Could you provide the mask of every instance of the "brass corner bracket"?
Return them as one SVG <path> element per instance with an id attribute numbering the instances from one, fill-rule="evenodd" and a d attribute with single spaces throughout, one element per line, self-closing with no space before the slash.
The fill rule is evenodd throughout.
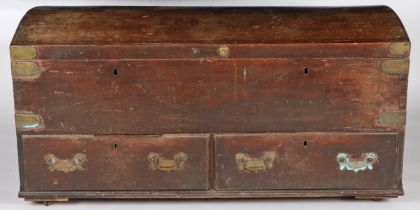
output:
<path id="1" fill-rule="evenodd" d="M 31 60 L 36 58 L 36 53 L 37 55 L 36 49 L 32 46 L 28 46 L 22 45 L 20 46 L 10 46 L 10 52 L 11 60 Z"/>
<path id="2" fill-rule="evenodd" d="M 34 79 L 39 77 L 41 72 L 38 64 L 34 62 L 24 61 L 12 61 L 11 64 L 12 73 L 13 79 Z"/>
<path id="3" fill-rule="evenodd" d="M 395 126 L 402 126 L 406 124 L 406 111 L 384 111 L 379 117 L 379 121 L 382 125 Z"/>
<path id="4" fill-rule="evenodd" d="M 394 42 L 389 45 L 389 54 L 393 56 L 409 57 L 411 48 L 411 43 L 409 42 Z"/>
<path id="5" fill-rule="evenodd" d="M 41 116 L 33 113 L 16 113 L 15 115 L 15 119 L 16 129 L 19 131 L 36 130 L 40 128 L 42 123 L 42 119 Z"/>
<path id="6" fill-rule="evenodd" d="M 386 73 L 387 74 L 408 74 L 409 70 L 410 63 L 409 59 L 392 59 L 390 60 L 386 60 L 382 62 L 381 67 L 382 72 Z"/>

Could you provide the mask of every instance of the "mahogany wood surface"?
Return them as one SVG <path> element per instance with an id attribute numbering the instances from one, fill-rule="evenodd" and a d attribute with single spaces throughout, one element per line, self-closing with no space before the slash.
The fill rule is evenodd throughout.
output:
<path id="1" fill-rule="evenodd" d="M 370 7 L 272 8 L 182 8 L 160 7 L 35 7 L 22 18 L 11 44 L 11 58 L 16 116 L 21 188 L 19 196 L 28 200 L 43 201 L 65 201 L 69 199 L 115 198 L 120 199 L 176 199 L 312 197 L 347 197 L 370 198 L 396 197 L 402 195 L 402 168 L 410 45 L 410 40 L 398 16 L 387 6 Z M 359 171 L 341 170 L 337 161 L 337 154 L 348 153 L 354 158 L 369 152 L 377 153 L 378 159 L 373 168 Z M 235 157 L 240 153 L 248 155 L 249 171 L 239 167 Z M 262 153 L 275 152 L 274 162 L 261 161 Z M 151 152 L 159 155 L 158 161 L 151 161 Z M 362 163 L 357 161 L 347 167 L 356 167 Z"/>
<path id="2" fill-rule="evenodd" d="M 320 8 L 227 8 L 195 8 L 133 7 L 37 7 L 28 12 L 23 19 L 12 42 L 13 45 L 71 45 L 82 44 L 91 45 L 114 44 L 173 43 L 305 43 L 399 42 L 407 41 L 408 37 L 398 17 L 390 8 L 383 6 L 376 7 Z"/>
<path id="3" fill-rule="evenodd" d="M 384 111 L 392 111 L 405 110 L 406 102 L 407 74 L 385 74 L 379 69 L 383 59 L 284 59 L 240 60 L 236 59 L 211 61 L 176 60 L 167 61 L 155 60 L 48 61 L 37 62 L 41 70 L 40 78 L 29 80 L 14 80 L 15 110 L 36 113 L 42 117 L 43 128 L 34 132 L 47 134 L 62 133 L 85 134 L 157 134 L 170 133 L 247 132 L 346 131 L 398 131 L 401 127 L 380 124 L 379 117 Z"/>

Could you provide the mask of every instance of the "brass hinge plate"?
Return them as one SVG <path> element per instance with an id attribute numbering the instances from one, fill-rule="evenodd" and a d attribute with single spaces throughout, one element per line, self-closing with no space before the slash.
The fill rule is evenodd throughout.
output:
<path id="1" fill-rule="evenodd" d="M 16 113 L 15 115 L 15 119 L 16 129 L 20 131 L 35 130 L 39 129 L 41 127 L 42 121 L 41 116 L 38 115 L 33 113 Z"/>
<path id="2" fill-rule="evenodd" d="M 10 49 L 10 55 L 12 60 L 31 60 L 36 58 L 36 53 L 37 55 L 36 49 L 32 46 L 11 46 Z"/>
<path id="3" fill-rule="evenodd" d="M 12 61 L 11 66 L 13 79 L 34 79 L 39 77 L 40 75 L 40 69 L 39 65 L 33 62 L 30 62 Z"/>
<path id="4" fill-rule="evenodd" d="M 406 111 L 384 111 L 379 117 L 379 122 L 384 125 L 395 126 L 401 126 L 406 124 Z"/>
<path id="5" fill-rule="evenodd" d="M 399 56 L 403 57 L 404 56 L 408 57 L 410 54 L 411 47 L 411 43 L 409 42 L 394 42 L 389 45 L 389 54 L 393 56 Z"/>
<path id="6" fill-rule="evenodd" d="M 410 63 L 409 59 L 405 59 L 399 60 L 394 59 L 392 60 L 386 60 L 382 62 L 381 67 L 382 72 L 386 73 L 387 74 L 408 74 L 409 70 Z"/>

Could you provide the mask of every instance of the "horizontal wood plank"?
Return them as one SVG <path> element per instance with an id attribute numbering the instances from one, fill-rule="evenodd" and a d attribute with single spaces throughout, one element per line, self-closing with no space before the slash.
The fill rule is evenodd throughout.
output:
<path id="1" fill-rule="evenodd" d="M 61 61 L 39 61 L 41 75 L 33 80 L 14 80 L 15 106 L 17 112 L 37 114 L 41 119 L 41 123 L 37 128 L 20 130 L 20 132 L 64 133 L 83 134 L 159 134 L 163 133 L 252 132 L 345 131 L 398 131 L 402 129 L 402 125 L 384 123 L 379 119 L 382 113 L 388 111 L 405 111 L 407 80 L 407 74 L 385 74 L 379 69 L 383 59 L 275 59 L 247 60 L 198 61 L 190 60 L 163 61 L 159 60 Z"/>
<path id="2" fill-rule="evenodd" d="M 371 42 L 395 42 L 408 41 L 408 37 L 398 17 L 389 7 L 317 8 L 210 8 L 180 8 L 156 7 L 38 7 L 29 11 L 23 19 L 12 42 L 12 45 L 72 45 L 87 44 L 91 45 L 114 44 L 173 43 L 314 43 Z"/>

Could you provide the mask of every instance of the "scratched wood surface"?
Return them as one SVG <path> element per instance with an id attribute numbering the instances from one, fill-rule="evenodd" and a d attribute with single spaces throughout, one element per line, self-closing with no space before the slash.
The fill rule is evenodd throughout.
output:
<path id="1" fill-rule="evenodd" d="M 66 45 L 85 44 L 94 45 L 124 43 L 130 44 L 143 43 L 192 43 L 196 42 L 213 43 L 297 43 L 328 42 L 332 43 L 353 42 L 395 42 L 408 40 L 407 35 L 399 19 L 390 8 L 382 6 L 376 7 L 342 8 L 208 8 L 122 7 L 38 7 L 29 11 L 23 19 L 12 42 L 13 45 Z"/>
<path id="2" fill-rule="evenodd" d="M 320 133 L 286 134 L 243 134 L 239 135 L 233 134 L 223 134 L 215 136 L 215 172 L 215 189 L 222 190 L 250 190 L 273 189 L 397 189 L 401 187 L 398 177 L 399 160 L 399 143 L 397 134 L 369 134 L 351 133 L 331 134 Z M 351 154 L 357 159 L 364 153 L 373 151 L 378 154 L 379 162 L 373 165 L 373 169 L 355 172 L 350 170 L 341 171 L 338 166 L 336 155 L 343 152 Z M 271 169 L 267 169 L 256 172 L 245 170 L 238 170 L 235 154 L 242 153 L 260 161 L 264 152 L 275 152 L 276 156 Z"/>
<path id="3" fill-rule="evenodd" d="M 390 74 L 381 70 L 384 62 L 390 60 L 409 60 L 409 48 L 396 53 L 391 50 L 394 46 L 409 45 L 409 38 L 398 16 L 388 6 L 372 7 L 322 8 L 176 8 L 154 7 L 38 7 L 31 10 L 24 16 L 11 43 L 12 51 L 27 54 L 11 56 L 12 64 L 29 64 L 41 73 L 33 77 L 13 77 L 15 108 L 17 113 L 32 113 L 40 117 L 40 125 L 24 130 L 17 129 L 21 185 L 20 196 L 29 199 L 108 198 L 180 198 L 311 197 L 334 196 L 389 197 L 402 195 L 402 157 L 405 123 L 401 120 L 395 124 L 386 124 L 379 116 L 385 112 L 405 112 L 408 73 Z M 251 173 L 239 171 L 232 158 L 235 153 L 244 152 L 255 158 L 268 149 L 275 149 L 278 155 L 272 171 Z M 380 155 L 378 165 L 371 171 L 340 171 L 335 157 L 339 151 L 357 154 L 371 151 Z M 150 170 L 145 154 L 154 151 L 169 159 L 181 150 L 189 155 L 184 170 L 168 172 Z M 42 156 L 53 152 L 57 157 L 69 159 L 79 152 L 88 155 L 86 169 L 66 173 L 50 170 Z M 217 52 L 220 46 L 229 47 L 229 54 L 223 57 Z"/>
<path id="4" fill-rule="evenodd" d="M 30 191 L 43 190 L 193 190 L 209 188 L 209 162 L 208 135 L 150 136 L 78 136 L 65 135 L 61 136 L 54 135 L 50 136 L 23 136 L 22 140 L 23 150 L 23 160 L 25 177 L 23 185 L 24 189 Z M 45 154 L 53 154 L 61 160 L 71 160 L 74 155 L 80 153 L 86 155 L 87 161 L 83 166 L 83 170 L 78 170 L 67 172 L 56 170 L 51 171 L 43 158 Z M 183 168 L 175 171 L 162 171 L 152 167 L 147 155 L 152 152 L 159 154 L 165 159 L 172 160 L 177 153 L 184 152 L 187 156 Z"/>
<path id="5" fill-rule="evenodd" d="M 333 134 L 329 133 L 284 133 L 280 134 L 215 134 L 214 167 L 209 165 L 212 156 L 209 147 L 209 136 L 203 135 L 136 136 L 97 136 L 57 135 L 39 135 L 23 136 L 22 140 L 25 169 L 24 189 L 29 191 L 44 190 L 146 190 L 188 190 L 209 189 L 213 184 L 209 183 L 211 174 L 215 173 L 214 190 L 263 190 L 286 189 L 352 189 L 356 190 L 379 189 L 390 189 L 397 190 L 401 188 L 399 163 L 401 143 L 397 134 L 391 133 L 376 134 L 350 133 Z M 360 159 L 363 153 L 375 151 L 379 161 L 373 165 L 373 169 L 356 172 L 349 170 L 340 171 L 336 157 L 338 153 L 345 152 L 352 154 L 353 158 Z M 238 169 L 238 164 L 235 159 L 235 154 L 242 153 L 259 160 L 264 152 L 276 152 L 272 168 L 256 172 Z M 71 160 L 76 153 L 86 154 L 87 161 L 83 166 L 83 170 L 65 172 L 56 170 L 52 171 L 42 157 L 47 154 L 54 154 L 57 158 Z M 159 153 L 166 159 L 172 159 L 178 152 L 184 152 L 187 156 L 184 167 L 177 171 L 159 171 L 150 166 L 148 156 L 150 152 Z M 121 170 L 125 173 L 114 173 Z"/>
<path id="6" fill-rule="evenodd" d="M 236 44 L 232 43 L 224 44 L 210 44 L 200 43 L 192 44 L 174 43 L 146 44 L 132 45 L 128 44 L 86 45 L 38 45 L 30 46 L 36 50 L 36 54 L 31 60 L 95 60 L 120 59 L 177 60 L 183 59 L 200 61 L 204 60 L 215 61 L 223 59 L 261 59 L 292 58 L 296 59 L 309 58 L 394 58 L 396 59 L 408 57 L 409 53 L 401 55 L 390 53 L 391 42 L 373 42 L 369 43 L 307 43 L 285 44 L 279 43 L 269 44 L 265 43 L 245 44 Z M 229 47 L 229 55 L 223 58 L 218 55 L 217 50 L 221 46 L 225 46 Z M 14 61 L 25 61 L 25 59 L 13 58 Z"/>
<path id="7" fill-rule="evenodd" d="M 42 117 L 43 129 L 34 131 L 51 134 L 57 133 L 92 134 L 150 134 L 173 133 L 242 132 L 332 131 L 391 131 L 400 130 L 401 126 L 382 125 L 379 120 L 379 116 L 382 112 L 392 110 L 405 110 L 407 75 L 391 75 L 380 72 L 381 59 L 280 59 L 276 60 L 220 60 L 216 62 L 183 60 L 163 61 L 156 60 L 104 61 L 42 61 L 38 62 L 42 72 L 39 78 L 28 81 L 14 80 L 15 110 L 36 113 Z M 113 70 L 118 69 L 117 76 Z"/>

